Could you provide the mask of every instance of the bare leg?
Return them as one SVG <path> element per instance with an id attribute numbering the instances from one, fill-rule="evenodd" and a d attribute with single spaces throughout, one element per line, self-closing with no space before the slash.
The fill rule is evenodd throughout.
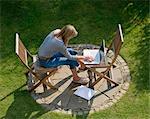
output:
<path id="1" fill-rule="evenodd" d="M 73 80 L 80 80 L 80 78 L 77 73 L 76 68 L 72 69 L 71 70 L 71 71 L 73 75 Z"/>
<path id="2" fill-rule="evenodd" d="M 73 76 L 73 82 L 85 85 L 86 84 L 90 81 L 89 80 L 88 78 L 82 78 L 77 75 L 77 73 L 76 68 L 72 69 L 71 69 Z"/>

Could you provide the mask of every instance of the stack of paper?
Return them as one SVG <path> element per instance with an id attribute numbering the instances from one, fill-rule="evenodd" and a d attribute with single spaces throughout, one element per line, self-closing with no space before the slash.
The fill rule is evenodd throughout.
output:
<path id="1" fill-rule="evenodd" d="M 87 100 L 89 100 L 93 97 L 96 92 L 97 91 L 95 91 L 92 89 L 88 88 L 85 86 L 82 85 L 78 87 L 78 88 L 74 93 L 74 94 L 83 98 Z"/>

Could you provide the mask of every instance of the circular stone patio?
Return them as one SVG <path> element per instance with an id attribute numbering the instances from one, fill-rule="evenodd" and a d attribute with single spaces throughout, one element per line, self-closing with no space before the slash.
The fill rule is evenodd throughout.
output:
<path id="1" fill-rule="evenodd" d="M 79 115 L 91 113 L 105 109 L 111 106 L 119 100 L 126 92 L 129 86 L 129 82 L 131 78 L 130 75 L 129 69 L 126 62 L 124 60 L 121 56 L 118 56 L 113 69 L 114 81 L 115 81 L 120 84 L 118 85 L 120 86 L 110 86 L 110 84 L 104 79 L 102 79 L 99 83 L 94 86 L 94 89 L 97 91 L 93 98 L 89 101 L 86 100 L 73 94 L 77 87 L 81 85 L 73 83 L 72 82 L 72 77 L 70 69 L 66 66 L 61 66 L 58 70 L 54 75 L 50 77 L 52 81 L 52 83 L 59 89 L 57 90 L 48 89 L 45 92 L 42 85 L 35 89 L 35 91 L 31 93 L 31 94 L 34 99 L 38 103 L 44 107 L 48 110 L 56 112 L 60 112 L 74 115 Z M 85 45 L 71 45 L 72 48 L 78 51 L 78 54 L 82 54 L 82 50 L 86 48 L 92 49 L 94 48 L 98 48 L 98 46 L 87 44 Z M 85 77 L 83 76 L 88 77 L 87 71 L 78 72 L 79 76 Z M 28 86 L 30 86 L 32 81 L 32 77 L 33 76 L 29 75 Z M 112 53 L 110 51 L 108 60 L 111 59 Z M 96 69 L 99 70 L 101 69 Z"/>

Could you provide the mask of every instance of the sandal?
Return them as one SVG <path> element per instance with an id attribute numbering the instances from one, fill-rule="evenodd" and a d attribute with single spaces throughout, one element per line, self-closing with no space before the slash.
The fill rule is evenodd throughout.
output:
<path id="1" fill-rule="evenodd" d="M 89 78 L 84 78 L 82 77 L 78 80 L 73 80 L 74 83 L 83 84 L 84 85 L 88 83 L 89 82 Z"/>

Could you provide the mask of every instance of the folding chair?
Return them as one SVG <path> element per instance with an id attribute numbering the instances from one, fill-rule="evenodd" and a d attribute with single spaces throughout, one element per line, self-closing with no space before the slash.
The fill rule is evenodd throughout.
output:
<path id="1" fill-rule="evenodd" d="M 19 35 L 20 34 L 16 33 L 16 53 L 19 58 L 26 67 L 28 69 L 28 73 L 31 73 L 35 80 L 34 83 L 35 81 L 35 85 L 32 86 L 31 89 L 29 89 L 30 92 L 34 90 L 36 88 L 41 84 L 43 84 L 43 87 L 46 88 L 48 86 L 53 89 L 58 89 L 54 87 L 51 83 L 48 78 L 52 75 L 57 71 L 57 68 L 46 68 L 40 67 L 39 62 L 37 56 L 38 55 L 33 55 L 27 50 L 22 42 L 19 37 Z"/>
<path id="2" fill-rule="evenodd" d="M 107 81 L 112 83 L 116 85 L 114 86 L 118 86 L 119 85 L 118 83 L 114 81 L 113 76 L 113 65 L 114 65 L 118 55 L 119 55 L 119 52 L 123 43 L 123 38 L 121 26 L 119 23 L 116 33 L 116 34 L 112 42 L 108 48 L 109 49 L 105 48 L 105 45 L 103 45 L 104 54 L 103 57 L 104 60 L 99 64 L 95 65 L 84 65 L 86 66 L 88 70 L 88 74 L 90 79 L 90 82 L 89 87 L 92 87 L 93 89 L 94 85 L 95 85 L 103 78 L 107 80 Z M 113 52 L 113 54 L 111 62 L 108 62 L 108 54 L 111 49 Z M 106 69 L 102 72 L 100 72 L 96 71 L 96 68 L 104 68 Z M 95 81 L 93 82 L 92 80 L 94 77 Z M 97 74 L 98 78 L 96 80 L 96 76 Z M 103 42 L 104 44 L 104 41 Z"/>

